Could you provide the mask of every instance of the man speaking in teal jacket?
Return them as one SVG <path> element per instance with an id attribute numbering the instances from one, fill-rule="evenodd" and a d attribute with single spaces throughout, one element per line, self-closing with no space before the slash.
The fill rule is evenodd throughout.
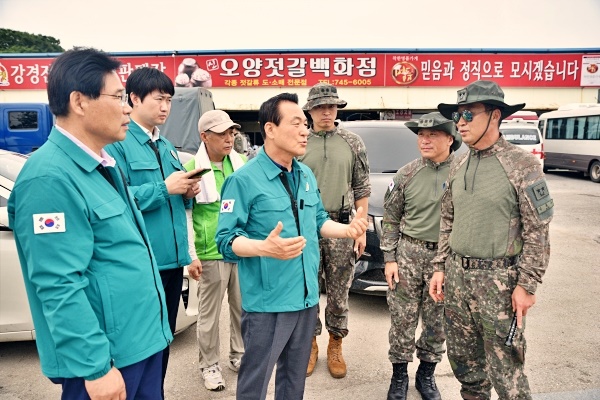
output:
<path id="1" fill-rule="evenodd" d="M 238 374 L 237 399 L 265 399 L 269 381 L 275 364 L 277 365 L 275 400 L 299 400 L 303 398 L 306 375 L 316 317 L 316 307 L 318 300 L 319 237 L 357 238 L 365 232 L 367 224 L 362 207 L 357 210 L 356 216 L 348 226 L 330 220 L 322 204 L 315 177 L 308 167 L 296 161 L 294 157 L 305 154 L 308 132 L 305 115 L 299 105 L 297 94 L 283 93 L 263 102 L 259 111 L 259 119 L 264 145 L 257 156 L 227 178 L 222 189 L 220 214 L 216 237 L 220 252 L 225 259 L 240 259 L 238 266 L 242 303 L 242 334 L 245 350 Z"/>
<path id="2" fill-rule="evenodd" d="M 149 241 L 142 216 L 123 181 L 121 173 L 103 147 L 108 144 L 125 138 L 131 107 L 117 71 L 120 62 L 94 49 L 68 50 L 54 61 L 47 76 L 49 105 L 57 121 L 46 143 L 29 158 L 19 175 L 8 203 L 9 223 L 14 232 L 36 334 L 36 342 L 44 375 L 63 387 L 62 399 L 136 399 L 153 400 L 161 398 L 160 382 L 162 351 L 172 341 L 158 269 Z"/>

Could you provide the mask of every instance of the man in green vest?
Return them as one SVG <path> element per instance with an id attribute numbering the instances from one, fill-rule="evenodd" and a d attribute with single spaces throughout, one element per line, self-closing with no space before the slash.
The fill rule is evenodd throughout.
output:
<path id="1" fill-rule="evenodd" d="M 199 348 L 199 364 L 206 388 L 215 391 L 223 390 L 225 385 L 220 366 L 219 321 L 222 301 L 226 291 L 228 295 L 230 322 L 230 346 L 228 367 L 237 373 L 244 352 L 241 331 L 241 298 L 239 284 L 237 261 L 224 259 L 218 250 L 215 238 L 221 202 L 220 192 L 226 178 L 245 164 L 245 157 L 234 150 L 234 130 L 240 129 L 240 125 L 233 122 L 225 111 L 211 110 L 201 116 L 198 123 L 201 145 L 195 157 L 183 166 L 188 170 L 204 168 L 210 171 L 202 176 L 200 184 L 201 190 L 195 198 L 192 210 L 188 210 L 189 249 L 192 263 L 188 268 L 191 277 L 199 281 L 198 290 L 199 303 L 198 308 L 197 337 Z"/>

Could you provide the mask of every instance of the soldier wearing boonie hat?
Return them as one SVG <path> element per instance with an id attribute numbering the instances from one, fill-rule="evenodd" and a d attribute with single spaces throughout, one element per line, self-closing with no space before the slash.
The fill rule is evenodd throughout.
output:
<path id="1" fill-rule="evenodd" d="M 389 287 L 387 297 L 391 318 L 389 359 L 393 367 L 393 373 L 387 399 L 398 400 L 407 398 L 409 380 L 407 372 L 408 362 L 412 362 L 415 351 L 420 362 L 416 376 L 416 387 L 424 399 L 442 399 L 435 383 L 434 371 L 444 354 L 445 333 L 443 327 L 444 303 L 435 303 L 425 290 L 433 272 L 431 261 L 436 253 L 439 231 L 441 198 L 454 156 L 453 152 L 461 146 L 462 140 L 453 123 L 438 112 L 424 114 L 418 121 L 406 122 L 406 126 L 418 136 L 417 142 L 421 157 L 402 167 L 394 176 L 385 195 L 381 247 L 384 255 L 386 279 Z M 415 346 L 415 332 L 420 316 L 422 323 L 422 331 Z"/>
<path id="2" fill-rule="evenodd" d="M 369 167 L 365 145 L 359 136 L 339 126 L 336 121 L 338 109 L 346 107 L 347 102 L 339 98 L 337 88 L 331 84 L 319 83 L 310 88 L 307 102 L 302 108 L 312 117 L 312 125 L 309 131 L 306 153 L 298 160 L 308 165 L 316 176 L 325 209 L 336 222 L 349 223 L 353 206 L 357 210 L 361 205 L 366 213 L 370 194 Z M 342 354 L 342 339 L 348 335 L 348 291 L 354 275 L 354 263 L 362 254 L 366 245 L 366 236 L 363 235 L 353 243 L 348 239 L 320 239 L 321 258 L 320 270 L 325 271 L 326 281 L 327 304 L 325 312 L 325 324 L 330 336 L 327 354 L 329 372 L 335 378 L 343 378 L 347 371 L 346 364 Z M 318 358 L 318 350 L 316 338 L 322 332 L 322 321 L 318 318 L 313 339 L 311 354 L 307 370 L 307 376 L 312 374 Z"/>
<path id="3" fill-rule="evenodd" d="M 525 315 L 535 302 L 535 292 L 548 266 L 550 252 L 549 226 L 553 213 L 553 204 L 541 165 L 533 155 L 507 142 L 500 133 L 499 126 L 502 119 L 523 108 L 525 104 L 509 105 L 504 102 L 504 93 L 496 83 L 491 81 L 477 81 L 458 91 L 457 104 L 439 104 L 438 109 L 445 117 L 453 119 L 464 142 L 470 147 L 470 151 L 458 157 L 451 167 L 446 192 L 442 198 L 440 230 L 437 255 L 432 261 L 435 271 L 430 283 L 429 293 L 435 301 L 444 301 L 449 360 L 456 377 L 461 383 L 461 396 L 466 399 L 490 399 L 492 384 L 501 399 L 531 399 L 529 384 L 523 367 L 526 344 L 524 336 Z"/>

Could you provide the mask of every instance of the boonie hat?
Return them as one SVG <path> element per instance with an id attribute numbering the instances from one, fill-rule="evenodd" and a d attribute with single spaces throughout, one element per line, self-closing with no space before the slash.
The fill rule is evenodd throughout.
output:
<path id="1" fill-rule="evenodd" d="M 452 151 L 456 151 L 462 145 L 462 138 L 456 129 L 454 122 L 445 118 L 440 112 L 433 112 L 421 116 L 418 121 L 410 121 L 405 123 L 405 126 L 415 133 L 417 134 L 420 129 L 429 129 L 442 131 L 453 137 L 454 141 L 450 147 Z"/>
<path id="2" fill-rule="evenodd" d="M 459 105 L 466 105 L 478 102 L 498 106 L 501 110 L 501 120 L 525 107 L 525 103 L 513 105 L 509 105 L 504 102 L 504 93 L 497 83 L 491 81 L 479 80 L 470 84 L 466 87 L 457 91 L 457 104 L 450 104 L 440 103 L 437 108 L 442 115 L 448 119 L 452 119 L 452 113 L 458 110 Z"/>
<path id="3" fill-rule="evenodd" d="M 221 110 L 212 110 L 204 113 L 200 118 L 198 124 L 198 128 L 199 132 L 204 132 L 209 131 L 217 133 L 221 133 L 229 128 L 234 127 L 240 129 L 242 126 L 232 121 L 227 113 Z"/>
<path id="4" fill-rule="evenodd" d="M 339 99 L 336 87 L 330 84 L 322 83 L 318 83 L 311 88 L 309 92 L 307 103 L 301 108 L 305 111 L 309 111 L 315 107 L 320 105 L 327 104 L 334 104 L 338 106 L 338 108 L 343 108 L 347 105 L 346 101 Z"/>

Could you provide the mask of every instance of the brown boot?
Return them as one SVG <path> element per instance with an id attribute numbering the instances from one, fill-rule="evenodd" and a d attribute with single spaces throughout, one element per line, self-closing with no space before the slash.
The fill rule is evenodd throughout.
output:
<path id="1" fill-rule="evenodd" d="M 311 352 L 307 369 L 306 376 L 310 376 L 313 372 L 317 362 L 318 356 L 318 348 L 316 339 L 315 335 L 314 337 L 313 335 Z"/>
<path id="2" fill-rule="evenodd" d="M 342 354 L 342 337 L 336 337 L 334 334 L 330 333 L 330 338 L 327 351 L 328 367 L 330 374 L 335 378 L 342 378 L 346 376 L 347 370 L 345 361 Z"/>

